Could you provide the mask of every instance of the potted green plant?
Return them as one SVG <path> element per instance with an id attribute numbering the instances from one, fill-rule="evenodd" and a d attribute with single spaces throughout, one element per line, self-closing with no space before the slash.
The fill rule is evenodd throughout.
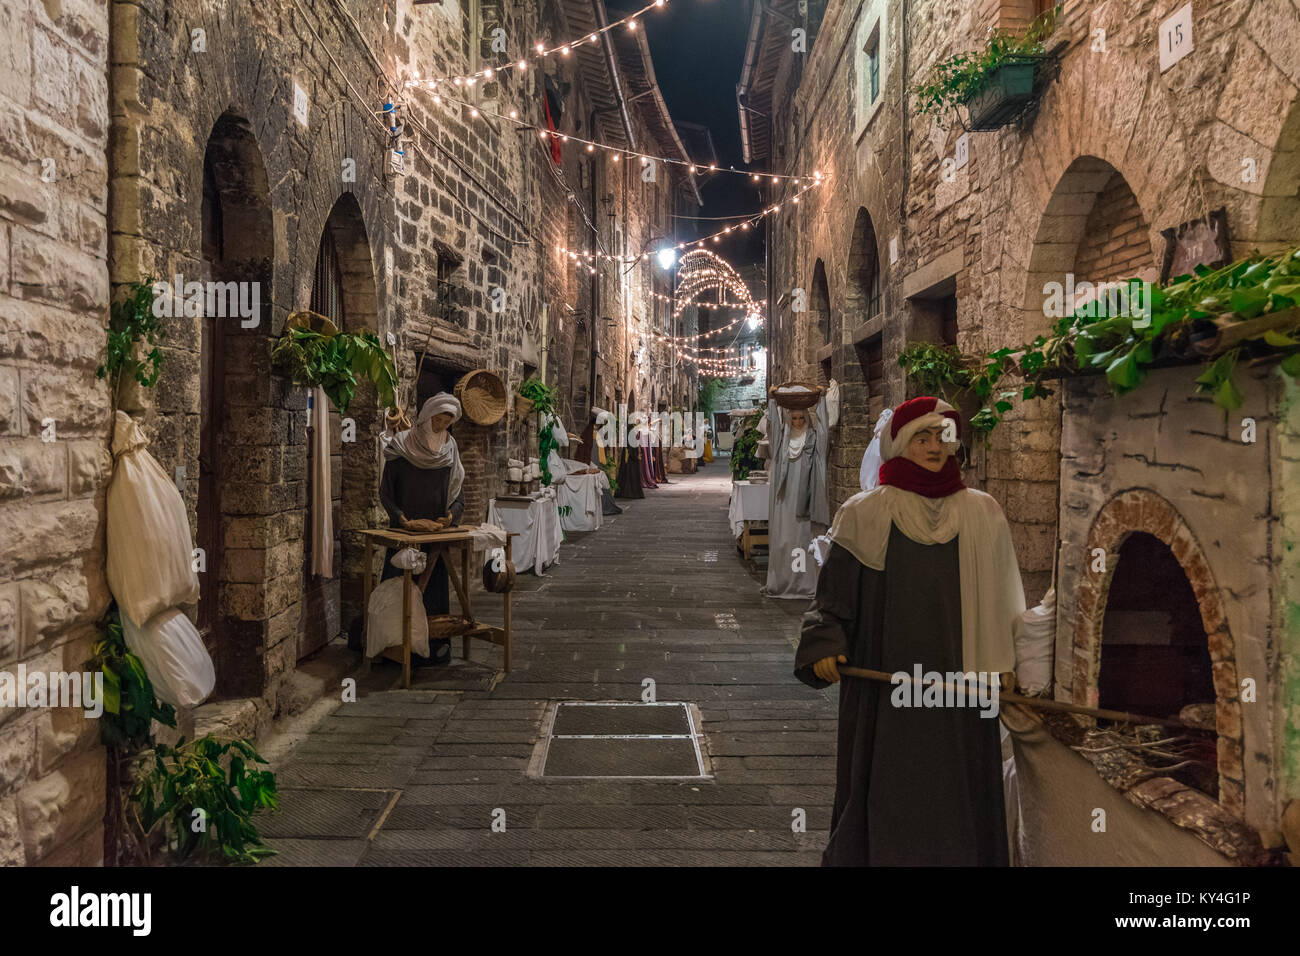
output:
<path id="1" fill-rule="evenodd" d="M 960 53 L 941 61 L 934 66 L 923 83 L 915 88 L 919 112 L 941 117 L 964 105 L 968 113 L 967 128 L 974 131 L 994 130 L 1006 125 L 1019 115 L 1033 98 L 1038 75 L 1046 58 L 1044 39 L 1054 30 L 1057 7 L 1035 20 L 1022 36 L 996 30 L 991 31 L 983 49 L 972 53 Z"/>
<path id="2" fill-rule="evenodd" d="M 395 408 L 396 371 L 392 358 L 373 332 L 341 332 L 325 317 L 306 311 L 292 313 L 271 354 L 273 368 L 297 385 L 322 388 L 340 412 L 346 412 L 355 392 L 359 377 L 369 379 L 376 387 L 381 406 Z"/>

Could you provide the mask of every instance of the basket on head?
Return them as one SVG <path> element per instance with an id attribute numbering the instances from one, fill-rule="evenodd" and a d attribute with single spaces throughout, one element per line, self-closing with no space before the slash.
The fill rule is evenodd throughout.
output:
<path id="1" fill-rule="evenodd" d="M 454 386 L 453 393 L 460 402 L 466 419 L 481 425 L 492 425 L 503 417 L 507 409 L 507 391 L 505 385 L 497 375 L 485 369 L 477 369 L 463 376 Z"/>
<path id="2" fill-rule="evenodd" d="M 805 410 L 816 406 L 826 388 L 820 385 L 810 385 L 806 383 L 790 381 L 773 387 L 769 390 L 769 394 L 781 407 L 791 410 Z M 795 386 L 807 391 L 791 391 Z"/>

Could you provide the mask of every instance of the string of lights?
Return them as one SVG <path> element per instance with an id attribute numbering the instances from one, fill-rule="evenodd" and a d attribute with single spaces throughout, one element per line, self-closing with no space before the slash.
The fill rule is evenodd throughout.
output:
<path id="1" fill-rule="evenodd" d="M 502 113 L 464 100 L 447 91 L 435 92 L 434 81 L 422 81 L 411 79 L 402 84 L 409 89 L 423 89 L 431 93 L 434 105 L 441 105 L 444 101 L 466 108 L 471 119 L 489 117 L 513 124 L 519 129 L 536 132 L 543 140 L 555 139 L 562 143 L 574 142 L 583 145 L 590 154 L 599 150 L 610 155 L 613 162 L 621 162 L 623 157 L 639 159 L 643 167 L 652 162 L 685 168 L 690 175 L 698 175 L 701 171 L 730 173 L 749 177 L 755 183 L 768 182 L 774 184 L 785 182 L 801 188 L 800 193 L 821 183 L 822 177 L 820 171 L 815 171 L 811 176 L 804 174 L 799 176 L 762 171 L 742 170 L 712 164 L 701 166 L 687 159 L 653 155 L 603 143 L 568 134 L 556 132 L 521 119 L 517 109 L 511 108 L 508 113 Z M 743 224 L 730 228 L 749 228 Z M 725 230 L 720 230 L 717 235 L 721 236 Z"/>

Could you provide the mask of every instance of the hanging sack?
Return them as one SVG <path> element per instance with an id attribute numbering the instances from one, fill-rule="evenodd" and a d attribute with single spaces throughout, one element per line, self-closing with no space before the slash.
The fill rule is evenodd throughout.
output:
<path id="1" fill-rule="evenodd" d="M 1038 605 L 1022 613 L 1023 626 L 1015 637 L 1017 682 L 1023 692 L 1031 696 L 1040 694 L 1050 686 L 1055 633 L 1055 592 L 1053 587 L 1047 591 Z"/>
<path id="2" fill-rule="evenodd" d="M 402 648 L 402 611 L 403 577 L 392 577 L 380 583 L 371 594 L 368 607 L 368 626 L 366 642 L 366 657 L 376 657 L 389 647 Z M 412 586 L 411 591 L 411 605 L 410 624 L 412 653 L 425 657 L 430 656 L 429 645 L 428 623 L 419 588 Z"/>
<path id="3" fill-rule="evenodd" d="M 107 493 L 107 550 L 106 571 L 108 584 L 124 615 L 135 621 L 148 621 L 166 609 L 196 602 L 199 597 L 199 580 L 192 566 L 192 541 L 184 499 L 158 463 L 147 450 L 147 440 L 137 423 L 124 412 L 117 412 L 113 443 L 114 471 Z"/>
<path id="4" fill-rule="evenodd" d="M 177 608 L 168 608 L 152 618 L 142 627 L 135 624 L 127 613 L 120 614 L 126 646 L 141 660 L 158 697 L 178 708 L 193 708 L 211 695 L 215 685 L 214 665 L 198 631 L 186 615 Z"/>

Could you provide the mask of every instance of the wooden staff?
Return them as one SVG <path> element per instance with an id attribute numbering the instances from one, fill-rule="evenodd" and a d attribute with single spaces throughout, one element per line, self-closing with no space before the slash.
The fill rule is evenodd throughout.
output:
<path id="1" fill-rule="evenodd" d="M 1113 710 L 1094 708 L 1043 698 L 1023 696 L 1012 692 L 999 692 L 999 700 L 1019 704 L 1032 708 L 1069 712 L 1102 719 L 1139 724 L 1154 724 L 1192 730 L 1206 730 L 1172 718 L 1158 718 Z M 896 681 L 894 675 L 885 672 L 842 665 L 838 665 L 838 671 L 841 675 L 868 679 L 892 684 Z M 957 688 L 947 684 L 940 684 L 944 689 L 961 690 L 965 692 L 969 688 Z M 901 672 L 901 676 L 909 682 L 915 683 L 911 676 Z"/>

